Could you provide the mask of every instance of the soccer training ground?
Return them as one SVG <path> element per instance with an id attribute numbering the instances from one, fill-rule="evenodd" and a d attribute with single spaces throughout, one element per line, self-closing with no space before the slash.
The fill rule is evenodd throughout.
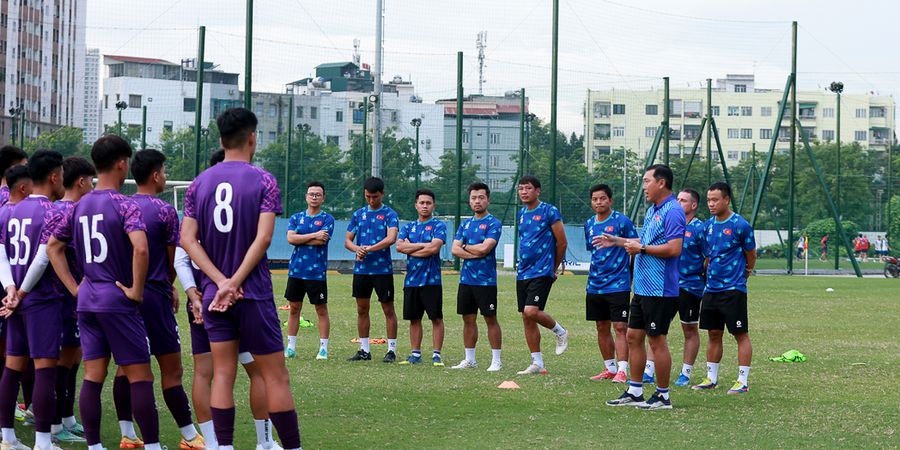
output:
<path id="1" fill-rule="evenodd" d="M 897 280 L 817 277 L 752 277 L 749 292 L 750 327 L 754 352 L 749 394 L 734 396 L 724 394 L 736 376 L 737 365 L 734 342 L 726 340 L 718 389 L 700 392 L 674 387 L 671 396 L 675 410 L 650 412 L 604 406 L 604 401 L 620 395 L 623 385 L 588 380 L 602 369 L 593 324 L 584 320 L 584 276 L 564 276 L 555 284 L 546 310 L 569 329 L 572 337 L 566 354 L 554 356 L 552 335 L 544 329 L 543 347 L 549 376 L 520 377 L 514 373 L 530 363 L 515 302 L 513 276 L 500 276 L 499 316 L 503 332 L 503 371 L 490 374 L 484 371 L 491 359 L 482 321 L 477 352 L 480 369 L 460 371 L 448 369 L 463 357 L 461 318 L 455 314 L 456 276 L 444 276 L 444 310 L 447 332 L 443 353 L 447 367 L 389 365 L 380 362 L 387 345 L 373 345 L 373 362 L 351 363 L 344 360 L 357 350 L 355 302 L 350 296 L 350 275 L 329 276 L 329 308 L 331 315 L 330 360 L 315 361 L 318 342 L 317 328 L 301 328 L 298 346 L 299 359 L 287 360 L 305 448 L 599 448 L 604 447 L 785 448 L 808 447 L 879 448 L 900 446 L 900 337 L 900 284 Z M 254 449 L 255 434 L 248 404 L 248 382 L 240 371 L 237 384 L 236 449 Z M 103 443 L 116 449 L 119 437 L 108 381 L 104 394 Z M 172 449 L 178 446 L 179 434 L 157 387 L 162 443 Z M 190 387 L 192 374 L 188 327 L 182 307 L 178 312 L 184 352 L 186 390 Z M 682 334 L 676 317 L 669 335 L 675 376 L 681 366 Z M 770 363 L 767 358 L 795 348 L 809 357 L 807 363 Z M 379 307 L 372 302 L 372 337 L 384 337 L 384 321 Z M 409 350 L 408 322 L 400 322 L 399 357 L 404 359 Z M 705 372 L 705 335 L 692 382 L 699 382 Z M 496 387 L 504 380 L 515 380 L 522 389 L 505 391 Z M 286 276 L 274 276 L 276 299 L 283 293 Z M 430 356 L 430 326 L 426 321 L 423 354 Z M 304 303 L 303 317 L 315 321 L 314 307 Z M 401 286 L 402 276 L 396 276 L 394 286 Z M 19 436 L 32 437 L 20 427 Z M 288 311 L 279 310 L 283 321 Z"/>

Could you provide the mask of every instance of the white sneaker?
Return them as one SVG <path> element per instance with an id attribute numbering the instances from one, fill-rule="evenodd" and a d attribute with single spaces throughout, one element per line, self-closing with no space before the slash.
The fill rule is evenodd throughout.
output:
<path id="1" fill-rule="evenodd" d="M 316 360 L 327 360 L 328 358 L 328 352 L 324 347 L 320 347 L 319 351 L 316 356 Z"/>
<path id="2" fill-rule="evenodd" d="M 516 373 L 519 375 L 525 375 L 544 374 L 548 373 L 546 369 L 535 364 L 531 364 L 525 369 Z"/>
<path id="3" fill-rule="evenodd" d="M 13 442 L 5 441 L 0 442 L 0 449 L 5 450 L 31 450 L 31 448 L 20 441 L 18 440 Z"/>
<path id="4" fill-rule="evenodd" d="M 268 450 L 285 450 L 276 442 Z M 261 444 L 256 445 L 256 450 L 266 450 Z"/>
<path id="5" fill-rule="evenodd" d="M 489 372 L 496 372 L 501 370 L 502 368 L 502 362 L 499 360 L 495 361 L 493 361 L 487 370 Z"/>
<path id="6" fill-rule="evenodd" d="M 43 449 L 37 446 L 35 446 L 33 450 L 62 450 L 61 448 L 53 444 L 51 444 L 49 448 Z"/>
<path id="7" fill-rule="evenodd" d="M 469 360 L 465 359 L 464 358 L 461 362 L 456 365 L 452 366 L 451 369 L 470 369 L 477 368 L 477 362 L 473 361 L 470 362 Z"/>
<path id="8" fill-rule="evenodd" d="M 560 355 L 565 352 L 568 346 L 569 333 L 567 329 L 563 334 L 556 337 L 557 342 L 555 351 L 556 355 Z"/>

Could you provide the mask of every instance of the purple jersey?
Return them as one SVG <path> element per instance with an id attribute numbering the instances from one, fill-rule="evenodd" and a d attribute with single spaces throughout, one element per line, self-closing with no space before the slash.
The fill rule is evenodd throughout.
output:
<path id="1" fill-rule="evenodd" d="M 62 220 L 53 235 L 59 240 L 74 243 L 76 259 L 83 268 L 83 278 L 78 291 L 78 312 L 101 312 L 130 313 L 135 311 L 138 305 L 127 297 L 115 284 L 117 280 L 128 287 L 133 284 L 132 273 L 133 249 L 128 234 L 137 231 L 147 231 L 139 206 L 130 198 L 113 190 L 98 190 L 86 194 Z"/>
<path id="2" fill-rule="evenodd" d="M 75 254 L 75 248 L 73 242 L 68 242 L 66 248 L 66 255 L 70 272 L 76 282 L 80 283 L 82 278 L 81 267 L 77 262 Z M 65 200 L 60 200 L 53 203 L 59 210 L 61 215 L 61 219 L 71 213 L 72 210 L 76 204 L 76 202 Z"/>
<path id="3" fill-rule="evenodd" d="M 0 232 L 0 241 L 5 247 L 12 271 L 14 281 L 17 286 L 21 286 L 30 265 L 35 259 L 39 245 L 48 243 L 52 230 L 57 226 L 61 216 L 59 210 L 44 196 L 32 195 L 18 203 L 11 211 L 4 227 Z M 47 302 L 61 300 L 64 288 L 52 268 L 47 268 L 32 290 L 24 299 L 21 309 L 26 310 L 32 305 Z"/>
<path id="4" fill-rule="evenodd" d="M 179 245 L 180 227 L 176 210 L 169 204 L 153 196 L 142 194 L 136 194 L 131 197 L 139 206 L 147 228 L 147 236 L 149 251 L 149 261 L 147 277 L 148 284 L 170 291 L 172 283 L 169 268 L 168 247 Z"/>
<path id="5" fill-rule="evenodd" d="M 4 185 L 5 186 L 0 186 L 0 206 L 6 205 L 8 203 L 10 196 L 10 191 L 9 187 Z"/>
<path id="6" fill-rule="evenodd" d="M 231 277 L 237 270 L 256 236 L 260 214 L 266 213 L 282 214 L 279 188 L 275 178 L 265 170 L 245 162 L 227 161 L 207 169 L 194 180 L 185 194 L 184 215 L 196 220 L 198 225 L 198 239 L 214 264 L 226 277 Z M 267 258 L 263 257 L 246 279 L 242 286 L 245 298 L 252 300 L 270 300 L 274 298 Z M 207 277 L 202 277 L 202 291 L 205 300 L 211 300 L 217 292 L 217 286 Z"/>

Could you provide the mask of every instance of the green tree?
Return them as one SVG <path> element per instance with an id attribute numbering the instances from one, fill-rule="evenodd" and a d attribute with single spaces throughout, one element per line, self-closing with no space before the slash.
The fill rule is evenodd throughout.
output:
<path id="1" fill-rule="evenodd" d="M 30 154 L 37 150 L 43 149 L 56 151 L 60 153 L 65 157 L 72 156 L 84 156 L 89 158 L 90 154 L 90 146 L 83 143 L 83 133 L 81 129 L 72 127 L 65 126 L 42 134 L 35 140 L 29 141 L 25 143 L 25 151 Z"/>
<path id="2" fill-rule="evenodd" d="M 456 211 L 457 191 L 457 156 L 455 150 L 447 150 L 441 155 L 439 168 L 433 172 L 433 178 L 422 182 L 422 185 L 430 188 L 436 193 L 436 210 L 445 215 L 455 215 Z M 468 184 L 477 180 L 482 181 L 476 176 L 479 166 L 471 163 L 471 156 L 469 152 L 463 151 L 462 187 L 465 191 Z M 463 205 L 462 210 L 464 215 L 469 214 L 467 193 L 463 191 L 461 195 Z M 492 201 L 497 202 L 497 195 L 492 192 Z M 494 206 L 495 214 L 498 207 Z"/>

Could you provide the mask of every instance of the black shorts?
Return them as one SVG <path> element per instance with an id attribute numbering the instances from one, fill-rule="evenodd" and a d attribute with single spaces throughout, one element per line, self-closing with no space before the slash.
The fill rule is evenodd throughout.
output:
<path id="1" fill-rule="evenodd" d="M 747 296 L 745 292 L 734 290 L 719 292 L 708 292 L 703 296 L 700 317 L 700 328 L 706 330 L 723 330 L 727 326 L 728 331 L 733 335 L 748 332 L 748 321 Z"/>
<path id="2" fill-rule="evenodd" d="M 392 303 L 394 300 L 394 293 L 393 274 L 374 275 L 354 274 L 352 284 L 352 297 L 359 299 L 371 299 L 373 289 L 377 295 L 380 303 Z"/>
<path id="3" fill-rule="evenodd" d="M 442 286 L 438 285 L 428 285 L 419 287 L 404 287 L 404 291 L 403 320 L 421 320 L 426 311 L 430 320 L 439 320 L 443 318 L 442 311 Z"/>
<path id="4" fill-rule="evenodd" d="M 457 314 L 464 315 L 476 314 L 480 311 L 483 316 L 496 316 L 497 312 L 497 286 L 481 286 L 460 284 L 458 288 L 457 303 Z"/>
<path id="5" fill-rule="evenodd" d="M 553 277 L 545 276 L 524 280 L 517 280 L 516 284 L 517 292 L 518 311 L 523 312 L 525 306 L 534 306 L 538 307 L 540 311 L 544 310 L 554 279 Z"/>
<path id="6" fill-rule="evenodd" d="M 684 289 L 680 289 L 678 300 L 678 312 L 680 320 L 683 324 L 695 324 L 699 323 L 701 304 L 701 296 L 695 295 Z"/>
<path id="7" fill-rule="evenodd" d="M 323 280 L 307 280 L 293 277 L 289 277 L 287 283 L 284 297 L 291 302 L 302 302 L 305 296 L 309 296 L 309 302 L 314 305 L 327 304 L 327 283 Z"/>
<path id="8" fill-rule="evenodd" d="M 677 306 L 677 297 L 658 297 L 642 296 L 635 293 L 630 308 L 630 314 L 628 328 L 640 329 L 645 331 L 648 336 L 652 336 L 667 335 L 670 323 L 674 317 Z"/>
<path id="9" fill-rule="evenodd" d="M 586 312 L 586 320 L 591 321 L 601 321 L 624 322 L 628 322 L 629 299 L 631 293 L 628 291 L 614 293 L 596 294 L 587 293 L 585 298 Z"/>

